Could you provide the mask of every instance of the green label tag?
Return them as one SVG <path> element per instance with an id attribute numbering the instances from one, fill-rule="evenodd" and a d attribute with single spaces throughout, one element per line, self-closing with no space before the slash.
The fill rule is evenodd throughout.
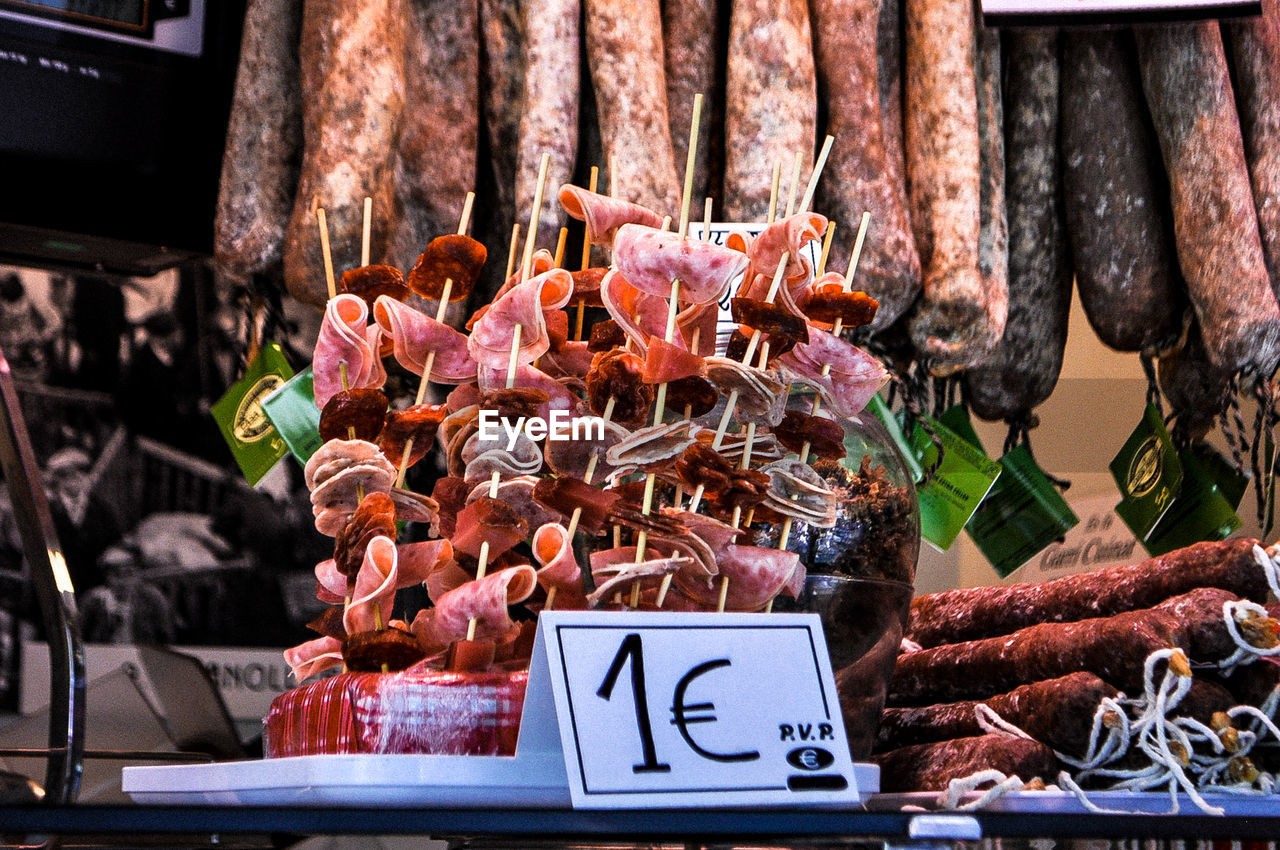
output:
<path id="1" fill-rule="evenodd" d="M 983 451 L 940 422 L 931 420 L 930 424 L 938 435 L 943 445 L 942 463 L 935 475 L 918 489 L 921 517 L 921 536 L 937 547 L 944 550 L 950 547 L 1001 473 L 1000 464 L 986 456 Z M 936 461 L 938 452 L 929 436 L 918 422 L 912 434 L 912 452 L 922 467 L 928 468 Z"/>
<path id="2" fill-rule="evenodd" d="M 1190 451 L 1223 497 L 1234 510 L 1238 510 L 1249 483 L 1249 477 L 1240 473 L 1236 466 L 1210 445 L 1202 440 L 1191 444 Z"/>
<path id="3" fill-rule="evenodd" d="M 265 398 L 264 403 L 266 414 L 284 439 L 290 451 L 302 465 L 306 463 L 323 442 L 319 432 L 320 412 L 314 401 L 313 370 L 309 367 Z"/>
<path id="4" fill-rule="evenodd" d="M 1037 464 L 1027 448 L 1019 444 L 1000 459 L 1001 474 L 965 528 L 980 550 L 1001 577 L 1006 577 L 1051 543 L 1061 538 L 1080 521 L 1063 498 L 1058 489 Z"/>
<path id="5" fill-rule="evenodd" d="M 1122 507 L 1117 506 L 1117 512 L 1140 540 L 1147 541 L 1162 517 L 1168 510 L 1183 480 L 1183 468 L 1156 406 L 1148 404 L 1142 419 L 1111 464 L 1110 469 L 1123 497 Z"/>
<path id="6" fill-rule="evenodd" d="M 1222 540 L 1242 526 L 1242 521 L 1206 466 L 1201 454 L 1191 448 L 1178 453 L 1184 474 L 1181 486 L 1171 504 L 1143 544 L 1151 556 L 1160 555 L 1201 541 Z M 1118 505 L 1117 511 L 1128 524 L 1129 520 Z"/>
<path id="7" fill-rule="evenodd" d="M 923 477 L 923 469 L 920 465 L 913 447 L 908 441 L 904 432 L 901 421 L 889 408 L 880 396 L 875 394 L 865 409 L 873 415 L 882 423 L 907 464 L 910 470 L 914 483 L 919 483 Z"/>
<path id="8" fill-rule="evenodd" d="M 267 344 L 248 366 L 243 377 L 233 385 L 210 409 L 214 418 L 249 484 L 254 486 L 288 451 L 285 441 L 267 417 L 263 407 L 264 399 L 288 380 L 294 374 L 278 344 Z"/>

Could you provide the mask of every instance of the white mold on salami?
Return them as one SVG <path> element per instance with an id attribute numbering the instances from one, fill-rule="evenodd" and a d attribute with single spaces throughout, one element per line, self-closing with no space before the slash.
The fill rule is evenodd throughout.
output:
<path id="1" fill-rule="evenodd" d="M 816 143 L 817 102 L 813 44 L 807 1 L 803 0 L 734 0 L 730 20 L 725 137 L 724 216 L 734 221 L 763 221 L 767 218 L 774 166 L 781 163 L 783 176 L 782 191 L 786 193 L 795 156 L 802 155 L 802 176 L 811 171 Z"/>

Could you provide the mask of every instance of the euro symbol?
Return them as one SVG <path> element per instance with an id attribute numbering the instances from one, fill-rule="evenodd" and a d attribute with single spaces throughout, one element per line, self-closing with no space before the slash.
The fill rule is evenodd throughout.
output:
<path id="1" fill-rule="evenodd" d="M 717 659 L 697 665 L 691 669 L 680 679 L 674 692 L 671 723 L 675 725 L 688 746 L 697 754 L 709 760 L 720 762 L 744 762 L 758 759 L 760 755 L 758 751 L 747 751 L 736 753 L 718 753 L 707 750 L 693 739 L 688 728 L 689 724 L 716 722 L 714 702 L 706 702 L 689 705 L 685 703 L 686 693 L 693 681 L 709 671 L 731 665 L 729 659 Z"/>

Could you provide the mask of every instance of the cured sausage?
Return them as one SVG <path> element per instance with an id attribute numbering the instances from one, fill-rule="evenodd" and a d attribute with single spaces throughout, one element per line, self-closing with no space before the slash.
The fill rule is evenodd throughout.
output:
<path id="1" fill-rule="evenodd" d="M 886 793 L 901 793 L 945 790 L 951 780 L 966 777 L 983 770 L 993 769 L 1009 776 L 1017 776 L 1026 782 L 1038 777 L 1049 782 L 1058 770 L 1056 757 L 1048 746 L 1040 742 L 1001 734 L 975 736 L 907 746 L 869 757 L 881 768 L 880 791 Z"/>
<path id="2" fill-rule="evenodd" d="M 1253 557 L 1258 540 L 1243 538 L 1217 542 L 1203 542 L 1133 564 L 1062 577 L 1045 582 L 957 589 L 919 596 L 913 600 L 906 632 L 908 638 L 926 647 L 1005 634 L 1042 622 L 1060 622 L 1105 616 L 1148 607 L 1197 587 L 1219 587 L 1255 601 L 1267 598 L 1266 575 Z"/>
<path id="3" fill-rule="evenodd" d="M 237 74 L 223 157 L 215 219 L 214 254 L 218 273 L 232 283 L 245 284 L 253 274 L 278 273 L 283 254 L 285 228 L 292 207 L 302 143 L 300 72 L 297 52 L 303 5 L 301 0 L 253 0 L 246 9 Z"/>
<path id="4" fill-rule="evenodd" d="M 456 231 L 465 196 L 475 188 L 480 106 L 479 79 L 479 14 L 477 0 L 471 0 L 445 5 L 433 0 L 407 0 L 405 75 L 405 107 L 396 151 L 395 176 L 395 203 L 385 263 L 408 270 L 432 238 Z"/>
<path id="5" fill-rule="evenodd" d="M 1246 159 L 1248 163 L 1265 259 L 1274 292 L 1280 292 L 1280 145 L 1277 141 L 1280 137 L 1280 4 L 1273 0 L 1264 0 L 1262 17 L 1227 23 L 1236 82 L 1236 96 Z"/>
<path id="6" fill-rule="evenodd" d="M 520 13 L 520 3 L 507 0 L 479 0 L 481 40 L 482 107 L 488 154 L 479 173 L 480 185 L 477 196 L 491 200 L 477 207 L 476 232 L 485 243 L 506 246 L 516 220 L 515 190 L 520 120 L 524 87 L 523 48 L 523 23 Z M 470 302 L 471 310 L 489 302 L 503 283 L 503 264 L 491 263 L 488 267 Z"/>
<path id="7" fill-rule="evenodd" d="M 660 214 L 678 215 L 682 200 L 671 140 L 663 59 L 661 14 L 658 0 L 584 0 L 587 57 L 594 89 L 611 195 L 648 207 Z"/>
<path id="8" fill-rule="evenodd" d="M 877 57 L 878 28 L 884 15 L 881 0 L 813 0 L 815 55 L 822 98 L 828 109 L 827 133 L 835 138 L 817 195 L 817 207 L 834 220 L 848 225 L 837 229 L 831 251 L 838 257 L 849 257 L 856 237 L 858 221 L 865 210 L 871 214 L 871 223 L 858 268 L 855 286 L 877 300 L 880 306 L 871 329 L 887 327 L 907 310 L 918 295 L 920 286 L 920 265 L 908 219 L 902 169 L 901 132 L 891 137 L 886 128 Z M 896 120 L 902 120 L 899 107 Z"/>
<path id="9" fill-rule="evenodd" d="M 725 134 L 724 215 L 734 221 L 763 221 L 767 220 L 774 165 L 781 163 L 783 175 L 789 174 L 796 154 L 802 155 L 802 175 L 812 168 L 817 118 L 817 99 L 812 34 L 806 0 L 735 0 L 731 11 L 728 54 L 727 89 L 733 96 L 726 105 Z"/>
<path id="10" fill-rule="evenodd" d="M 1167 180 L 1160 165 L 1158 145 L 1146 114 L 1131 34 L 1115 30 L 1071 30 L 1063 31 L 1061 137 L 1066 220 L 1080 302 L 1090 326 L 1104 344 L 1119 351 L 1139 351 L 1164 347 L 1180 336 L 1187 300 L 1174 246 Z"/>
<path id="11" fill-rule="evenodd" d="M 905 708 L 886 708 L 881 715 L 876 744 L 877 750 L 883 751 L 914 744 L 981 735 L 977 706 L 984 705 L 1008 722 L 1021 729 L 1033 738 L 1069 755 L 1080 757 L 1087 751 L 1095 712 L 1103 699 L 1116 697 L 1119 692 L 1095 675 L 1081 671 L 1056 678 L 1019 686 L 1011 691 L 980 701 L 969 701 Z"/>
<path id="12" fill-rule="evenodd" d="M 975 84 L 979 133 L 980 167 L 978 270 L 986 297 L 1007 300 L 1009 273 L 1009 236 L 1006 200 L 1005 123 L 1002 84 L 1002 49 L 1000 31 L 986 28 L 977 20 L 975 35 Z M 1004 334 L 1001 330 L 994 335 L 997 342 Z"/>
<path id="13" fill-rule="evenodd" d="M 975 414 L 986 420 L 1016 420 L 1049 397 L 1060 373 L 1066 342 L 1072 283 L 1067 254 L 1058 156 L 1059 82 L 1058 41 L 1056 31 L 1047 29 L 1009 31 L 1004 42 L 1008 84 L 1004 94 L 1006 183 L 1005 190 L 1008 220 L 1008 271 L 1009 313 L 1003 337 L 983 363 L 970 369 L 964 376 L 965 394 Z"/>
<path id="14" fill-rule="evenodd" d="M 579 105 L 579 23 L 581 12 L 580 0 L 523 0 L 521 7 L 524 35 L 524 89 L 519 131 L 519 155 L 516 172 L 516 214 L 527 221 L 533 206 L 542 156 L 550 155 L 537 235 L 529 235 L 541 247 L 554 247 L 563 216 L 556 199 L 555 189 L 572 178 L 577 157 Z"/>
<path id="15" fill-rule="evenodd" d="M 923 289 L 910 323 L 911 336 L 919 355 L 931 361 L 936 372 L 949 373 L 981 362 L 1002 335 L 1007 314 L 1007 292 L 990 292 L 979 268 L 981 185 L 981 152 L 975 70 L 975 24 L 970 0 L 906 0 L 905 142 L 910 216 L 922 265 Z"/>
<path id="16" fill-rule="evenodd" d="M 1067 622 L 1048 622 L 1030 626 L 1007 635 L 933 647 L 899 655 L 888 697 L 890 704 L 911 705 L 986 697 L 1010 690 L 1015 686 L 1084 670 L 1122 688 L 1142 687 L 1145 658 L 1160 649 L 1181 648 L 1197 661 L 1221 660 L 1235 650 L 1224 621 L 1223 603 L 1237 598 L 1232 592 L 1216 588 L 1199 588 L 1151 607 L 1104 617 Z"/>
<path id="17" fill-rule="evenodd" d="M 1215 23 L 1145 28 L 1136 32 L 1143 85 L 1169 177 L 1178 257 L 1211 361 L 1222 370 L 1270 377 L 1280 359 L 1280 311 L 1267 276 L 1240 129 L 1219 29 Z"/>
<path id="18" fill-rule="evenodd" d="M 334 267 L 339 270 L 360 265 L 364 197 L 373 196 L 373 222 L 389 222 L 395 147 L 404 101 L 405 22 L 409 16 L 404 0 L 344 2 L 333 0 L 309 0 L 304 5 L 300 50 L 303 114 L 304 148 L 297 194 L 286 233 L 284 272 L 289 293 L 300 301 L 322 306 L 327 298 L 321 243 L 317 229 L 316 208 L 326 208 Z M 370 256 L 381 256 L 385 245 L 385 229 L 375 226 Z"/>
<path id="19" fill-rule="evenodd" d="M 1196 438 L 1203 437 L 1215 424 L 1221 412 L 1227 409 L 1230 399 L 1231 374 L 1213 363 L 1203 341 L 1199 324 L 1194 321 L 1190 324 L 1184 344 L 1159 356 L 1157 372 L 1159 387 L 1172 408 L 1177 432 Z"/>
<path id="20" fill-rule="evenodd" d="M 665 64 L 670 130 L 677 172 L 683 178 L 688 156 L 689 139 L 695 96 L 702 93 L 701 131 L 695 154 L 691 197 L 695 203 L 704 197 L 720 198 L 719 176 L 723 160 L 724 80 L 726 34 L 723 27 L 720 0 L 665 0 L 662 5 Z"/>

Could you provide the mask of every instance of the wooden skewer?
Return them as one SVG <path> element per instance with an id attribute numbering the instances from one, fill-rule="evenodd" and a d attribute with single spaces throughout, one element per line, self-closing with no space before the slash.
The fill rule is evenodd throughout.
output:
<path id="1" fill-rule="evenodd" d="M 576 313 L 574 337 L 574 341 L 582 341 L 583 335 L 585 308 L 585 299 L 579 299 L 576 306 Z M 584 224 L 584 230 L 580 269 L 584 271 L 590 267 L 591 251 L 591 234 Z M 595 193 L 598 185 L 599 171 L 598 166 L 592 166 L 588 186 L 589 191 Z"/>
<path id="2" fill-rule="evenodd" d="M 788 193 L 788 198 L 786 208 L 785 217 L 790 217 L 795 210 L 795 205 L 797 198 L 798 187 L 803 163 L 803 152 L 797 151 L 794 156 L 793 161 L 793 166 Z"/>
<path id="3" fill-rule="evenodd" d="M 522 280 L 528 280 L 531 267 L 539 217 L 549 164 L 550 154 L 544 154 L 541 161 L 530 220 L 523 262 L 521 268 Z M 507 389 L 514 388 L 519 362 L 519 354 L 523 332 L 523 326 L 517 323 L 514 327 L 505 383 Z M 482 579 L 486 574 L 489 550 L 489 541 L 482 542 L 479 554 L 476 580 Z M 500 480 L 500 472 L 495 470 L 490 482 L 489 496 L 496 499 Z M 476 618 L 471 618 L 468 623 L 467 640 L 473 640 L 476 629 Z"/>
<path id="4" fill-rule="evenodd" d="M 316 212 L 322 251 L 323 263 L 329 299 L 333 299 L 337 294 L 331 250 L 329 233 L 325 208 L 319 207 Z"/>
<path id="5" fill-rule="evenodd" d="M 510 241 L 508 257 L 505 273 L 503 278 L 504 282 L 510 279 L 515 270 L 515 260 L 519 243 L 520 231 L 520 225 L 518 222 L 513 225 L 512 233 Z"/>
<path id="6" fill-rule="evenodd" d="M 368 196 L 364 197 L 363 210 L 362 236 L 361 251 L 361 266 L 366 266 L 370 264 L 371 242 L 372 212 L 372 198 Z"/>
<path id="7" fill-rule="evenodd" d="M 694 100 L 683 190 L 678 237 L 683 242 L 687 236 L 692 189 L 693 173 L 696 160 L 703 96 L 698 92 Z M 678 308 L 680 280 L 672 279 L 664 338 L 665 343 L 671 343 L 674 338 Z M 653 422 L 655 426 L 661 424 L 669 385 L 664 381 L 659 384 L 655 400 Z M 657 474 L 651 472 L 647 475 L 642 505 L 642 515 L 650 515 Z M 641 528 L 637 536 L 636 563 L 643 563 L 647 541 L 647 531 Z M 632 585 L 632 607 L 638 607 L 640 583 L 637 579 Z"/>
<path id="8" fill-rule="evenodd" d="M 834 141 L 834 136 L 827 135 L 815 165 L 799 208 L 801 212 L 808 211 L 812 203 L 818 181 L 826 163 Z"/>
<path id="9" fill-rule="evenodd" d="M 568 234 L 568 227 L 561 227 L 558 236 L 556 249 L 553 256 L 553 266 L 557 268 L 563 267 L 563 263 Z"/>
<path id="10" fill-rule="evenodd" d="M 435 349 L 427 351 L 422 375 L 415 398 L 415 406 L 424 402 L 436 356 Z M 436 313 L 436 321 L 443 323 L 446 318 L 454 282 L 452 278 L 446 278 Z M 475 192 L 468 192 L 465 198 L 457 234 L 464 235 L 469 225 L 475 196 Z M 406 442 L 399 465 L 397 480 L 397 487 L 404 487 L 409 458 L 415 441 L 410 437 Z"/>
<path id="11" fill-rule="evenodd" d="M 778 206 L 781 177 L 781 173 L 782 163 L 779 161 L 774 163 L 771 187 L 771 192 L 767 216 L 767 221 L 771 222 L 776 219 Z"/>

